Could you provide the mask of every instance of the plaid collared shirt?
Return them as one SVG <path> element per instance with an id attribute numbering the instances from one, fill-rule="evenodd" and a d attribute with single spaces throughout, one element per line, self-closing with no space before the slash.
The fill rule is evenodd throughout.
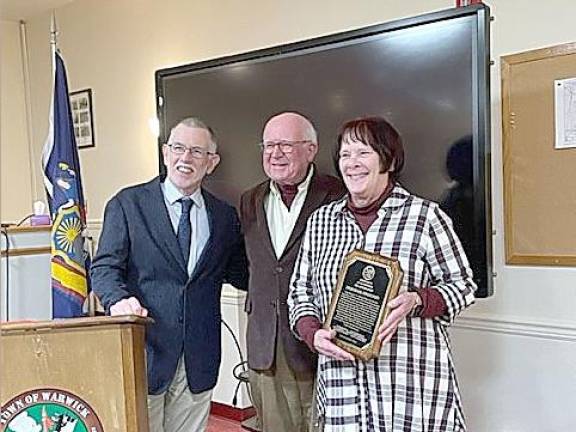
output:
<path id="1" fill-rule="evenodd" d="M 451 354 L 447 327 L 461 311 L 473 303 L 475 286 L 468 260 L 447 216 L 436 203 L 418 198 L 396 184 L 390 196 L 378 211 L 378 217 L 365 236 L 346 207 L 346 198 L 321 207 L 310 217 L 290 285 L 291 289 L 288 300 L 292 330 L 300 317 L 313 315 L 323 322 L 327 314 L 337 277 L 345 256 L 355 248 L 397 258 L 404 273 L 401 292 L 421 287 L 433 287 L 439 291 L 447 306 L 447 314 L 433 319 L 407 317 L 399 326 L 396 334 L 389 343 L 382 347 L 379 358 L 369 361 L 339 361 L 320 355 L 318 370 L 318 402 L 319 414 L 324 423 L 324 431 L 347 431 L 429 432 L 466 431 L 460 396 Z"/>

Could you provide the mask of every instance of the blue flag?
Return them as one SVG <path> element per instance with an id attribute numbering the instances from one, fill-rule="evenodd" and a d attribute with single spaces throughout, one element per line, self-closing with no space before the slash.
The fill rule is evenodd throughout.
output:
<path id="1" fill-rule="evenodd" d="M 51 249 L 52 307 L 54 318 L 63 318 L 83 316 L 82 307 L 88 293 L 89 282 L 88 278 L 89 258 L 85 248 L 86 218 L 78 152 L 76 144 L 70 106 L 65 65 L 59 53 L 54 53 L 54 83 L 49 122 L 49 131 L 43 151 L 43 163 L 44 179 L 52 220 Z"/>

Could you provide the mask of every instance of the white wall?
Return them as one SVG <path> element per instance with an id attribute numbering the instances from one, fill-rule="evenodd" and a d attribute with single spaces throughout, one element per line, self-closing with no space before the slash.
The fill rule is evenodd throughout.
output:
<path id="1" fill-rule="evenodd" d="M 71 90 L 89 87 L 93 89 L 97 147 L 81 151 L 85 191 L 89 204 L 89 218 L 98 224 L 106 200 L 119 188 L 154 176 L 157 171 L 155 138 L 148 129 L 147 122 L 155 114 L 154 71 L 169 66 L 188 63 L 308 38 L 453 6 L 455 2 L 446 0 L 415 0 L 408 2 L 385 0 L 368 0 L 354 3 L 342 0 L 294 1 L 171 0 L 160 2 L 149 0 L 78 0 L 57 10 L 60 47 L 67 63 Z M 490 2 L 495 20 L 492 25 L 492 90 L 493 198 L 495 297 L 481 301 L 454 326 L 454 343 L 470 430 L 475 432 L 512 431 L 563 431 L 576 429 L 576 412 L 572 407 L 576 385 L 576 358 L 574 348 L 576 337 L 576 270 L 569 268 L 512 267 L 504 264 L 501 133 L 500 56 L 576 40 L 575 26 L 576 4 L 573 0 L 553 0 L 546 2 L 511 0 L 494 0 Z M 49 36 L 49 18 L 46 14 L 28 22 L 32 78 L 33 142 L 40 149 L 45 135 L 50 91 Z"/>
<path id="2" fill-rule="evenodd" d="M 19 24 L 15 22 L 1 21 L 0 26 L 0 159 L 0 220 L 14 222 L 30 213 L 32 209 L 32 185 L 30 165 L 30 155 L 27 130 L 24 83 L 20 44 Z"/>
<path id="3" fill-rule="evenodd" d="M 502 321 L 491 318 L 480 319 L 468 317 L 458 320 L 452 331 L 452 340 L 468 424 L 471 432 L 570 432 L 576 430 L 576 413 L 573 408 L 576 383 L 576 331 L 571 327 Z"/>

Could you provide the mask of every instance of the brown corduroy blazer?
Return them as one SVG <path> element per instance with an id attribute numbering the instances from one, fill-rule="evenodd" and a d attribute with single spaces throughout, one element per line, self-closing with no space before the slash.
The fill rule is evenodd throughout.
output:
<path id="1" fill-rule="evenodd" d="M 240 215 L 249 262 L 250 277 L 245 309 L 248 315 L 247 342 L 248 362 L 251 369 L 260 370 L 268 370 L 274 366 L 276 342 L 281 340 L 288 364 L 295 372 L 314 372 L 316 363 L 316 355 L 310 351 L 306 345 L 294 337 L 289 329 L 287 303 L 289 284 L 308 218 L 317 208 L 343 196 L 345 190 L 339 179 L 331 176 L 319 174 L 315 171 L 310 183 L 307 195 L 301 211 L 282 256 L 277 259 L 271 240 L 263 202 L 270 189 L 270 181 L 263 182 L 241 196 Z"/>

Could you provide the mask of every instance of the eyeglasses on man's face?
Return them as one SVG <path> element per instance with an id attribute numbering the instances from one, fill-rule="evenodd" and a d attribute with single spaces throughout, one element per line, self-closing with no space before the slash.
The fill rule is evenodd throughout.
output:
<path id="1" fill-rule="evenodd" d="M 182 144 L 178 143 L 167 143 L 166 145 L 170 148 L 171 152 L 176 155 L 183 155 L 188 151 L 192 157 L 196 159 L 200 159 L 204 158 L 208 155 L 214 155 L 216 152 L 211 152 L 201 147 L 193 146 L 195 147 L 188 147 Z"/>
<path id="2" fill-rule="evenodd" d="M 279 141 L 264 141 L 258 144 L 264 153 L 269 154 L 273 153 L 276 146 L 282 153 L 286 154 L 290 154 L 294 152 L 295 147 L 301 144 L 312 143 L 312 141 L 308 140 L 290 141 L 285 141 L 283 140 Z"/>

